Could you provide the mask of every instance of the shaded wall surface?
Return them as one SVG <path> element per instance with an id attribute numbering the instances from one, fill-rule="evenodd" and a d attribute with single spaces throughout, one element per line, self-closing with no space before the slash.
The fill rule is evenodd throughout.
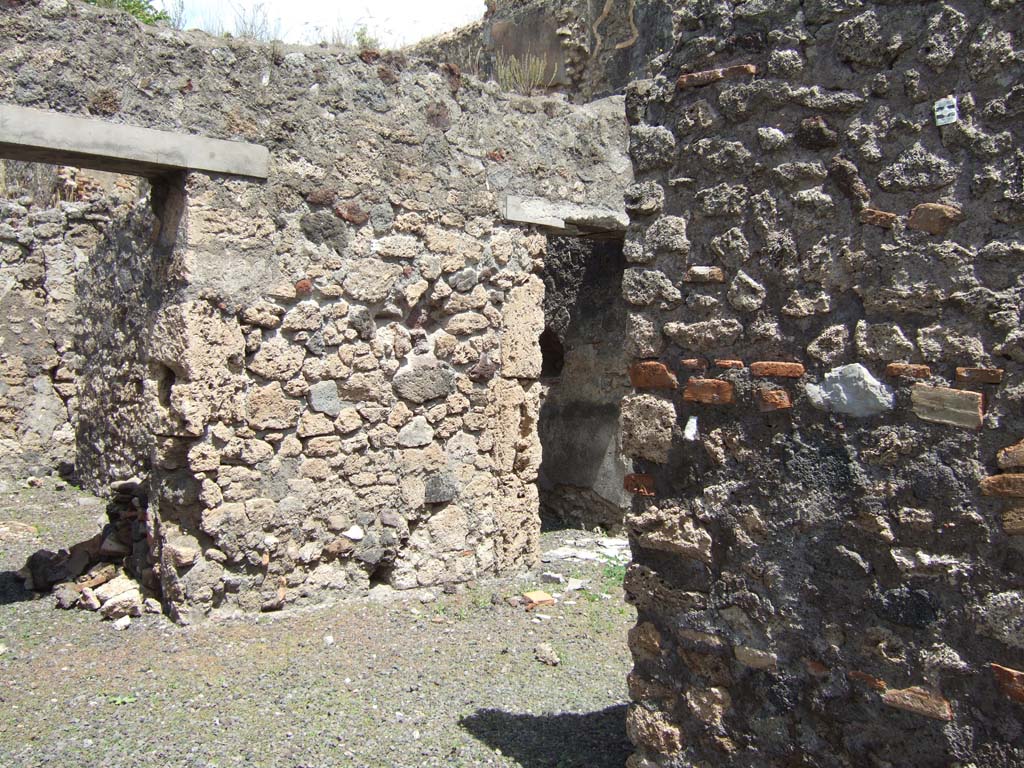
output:
<path id="1" fill-rule="evenodd" d="M 621 97 L 575 108 L 561 98 L 530 99 L 504 94 L 444 66 L 419 64 L 400 55 L 285 48 L 142 27 L 126 16 L 63 2 L 16 4 L 0 16 L 0 100 L 152 127 L 261 143 L 272 151 L 267 182 L 190 173 L 166 190 L 154 238 L 174 245 L 158 273 L 160 299 L 146 315 L 144 391 L 153 441 L 150 511 L 154 554 L 168 607 L 180 620 L 218 610 L 269 610 L 334 593 L 357 594 L 376 581 L 401 588 L 459 581 L 534 561 L 539 529 L 537 490 L 540 347 L 546 237 L 530 227 L 504 223 L 498 213 L 506 192 L 617 211 L 628 179 Z"/>
<path id="2" fill-rule="evenodd" d="M 621 287 L 624 262 L 621 240 L 560 237 L 550 239 L 543 273 L 545 330 L 541 343 L 543 354 L 542 381 L 544 385 L 538 430 L 543 451 L 538 480 L 542 513 L 569 525 L 618 530 L 631 500 L 622 481 L 632 467 L 622 454 L 619 436 L 619 404 L 629 387 L 626 373 L 629 361 L 623 347 L 627 309 Z"/>
<path id="3" fill-rule="evenodd" d="M 1024 375 L 1021 321 L 1024 206 L 1024 8 L 1016 2 L 771 2 L 676 4 L 676 46 L 658 77 L 632 84 L 626 96 L 636 180 L 625 198 L 632 220 L 626 243 L 625 298 L 633 307 L 628 323 L 634 390 L 622 403 L 623 445 L 638 467 L 627 482 L 637 495 L 627 521 L 634 552 L 625 587 L 640 616 L 629 640 L 635 659 L 629 729 L 637 748 L 631 766 L 1017 766 L 1023 764 L 1024 586 L 1021 506 Z M 937 126 L 934 103 L 949 95 L 958 102 L 959 120 Z"/>
<path id="4" fill-rule="evenodd" d="M 481 21 L 422 42 L 410 47 L 417 55 L 453 63 L 464 71 L 485 78 L 505 79 L 516 64 L 543 62 L 543 72 L 530 81 L 538 88 L 565 92 L 574 101 L 582 102 L 622 92 L 630 81 L 647 76 L 660 67 L 660 58 L 671 49 L 674 21 L 672 4 L 660 0 L 508 0 L 489 4 L 489 11 Z"/>
<path id="5" fill-rule="evenodd" d="M 158 271 L 153 269 L 148 205 L 135 206 L 136 184 L 123 178 L 119 187 L 55 205 L 26 195 L 0 202 L 0 236 L 3 333 L 2 437 L 0 463 L 11 476 L 57 471 L 75 474 L 84 485 L 98 491 L 112 479 L 130 477 L 143 471 L 150 453 L 143 405 L 141 355 L 137 346 L 144 335 L 146 298 L 152 295 L 150 280 Z M 78 186 L 62 186 L 72 196 L 78 196 Z M 79 312 L 84 305 L 95 306 L 95 312 Z"/>

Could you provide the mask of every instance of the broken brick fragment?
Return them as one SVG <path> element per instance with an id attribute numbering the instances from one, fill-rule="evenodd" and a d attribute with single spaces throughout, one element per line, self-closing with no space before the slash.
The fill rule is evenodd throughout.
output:
<path id="1" fill-rule="evenodd" d="M 851 679 L 864 684 L 873 689 L 881 692 L 886 690 L 887 686 L 883 680 L 858 670 L 852 670 L 847 673 L 847 677 Z"/>
<path id="2" fill-rule="evenodd" d="M 635 388 L 660 389 L 675 389 L 679 386 L 676 377 L 664 364 L 653 361 L 645 361 L 632 364 L 629 371 L 631 385 Z"/>
<path id="3" fill-rule="evenodd" d="M 791 398 L 785 389 L 761 389 L 756 392 L 755 397 L 757 401 L 758 407 L 761 412 L 770 412 L 780 410 L 784 410 L 792 408 Z"/>
<path id="4" fill-rule="evenodd" d="M 1020 703 L 1024 703 L 1024 672 L 1010 668 L 1004 667 L 998 664 L 992 663 L 990 665 L 996 680 L 997 685 L 1002 693 L 1009 698 Z"/>
<path id="5" fill-rule="evenodd" d="M 684 74 L 677 79 L 677 89 L 682 90 L 707 85 L 728 78 L 744 76 L 752 76 L 757 74 L 757 67 L 752 64 L 744 64 Z"/>
<path id="6" fill-rule="evenodd" d="M 649 474 L 627 474 L 624 478 L 624 489 L 628 492 L 639 496 L 652 497 L 655 495 L 655 484 L 654 477 Z"/>
<path id="7" fill-rule="evenodd" d="M 709 362 L 704 358 L 699 357 L 695 358 L 687 358 L 680 361 L 681 367 L 692 370 L 706 370 L 709 366 Z"/>
<path id="8" fill-rule="evenodd" d="M 975 384 L 998 384 L 1002 382 L 1005 369 L 995 368 L 965 367 L 956 367 L 956 380 L 961 382 Z"/>
<path id="9" fill-rule="evenodd" d="M 957 207 L 936 203 L 926 203 L 916 206 L 911 212 L 907 221 L 908 228 L 914 229 L 938 236 L 943 236 L 957 223 L 964 219 L 962 211 Z"/>
<path id="10" fill-rule="evenodd" d="M 917 364 L 899 363 L 889 363 L 885 370 L 886 376 L 894 378 L 904 378 L 925 379 L 930 378 L 931 374 L 930 366 Z"/>
<path id="11" fill-rule="evenodd" d="M 759 361 L 751 364 L 750 367 L 751 374 L 756 377 L 767 377 L 798 378 L 804 375 L 805 371 L 805 367 L 800 363 L 776 361 Z"/>
<path id="12" fill-rule="evenodd" d="M 744 364 L 742 360 L 728 359 L 716 359 L 715 362 L 716 367 L 724 369 L 740 369 L 744 368 Z"/>
<path id="13" fill-rule="evenodd" d="M 887 229 L 891 229 L 899 218 L 897 214 L 876 209 L 870 208 L 863 208 L 860 212 L 859 219 L 861 223 Z"/>
<path id="14" fill-rule="evenodd" d="M 349 201 L 338 204 L 334 209 L 335 215 L 356 226 L 360 226 L 368 222 L 369 218 L 369 214 L 362 209 L 359 204 L 353 201 Z"/>
<path id="15" fill-rule="evenodd" d="M 725 380 L 692 378 L 687 381 L 683 396 L 684 401 L 708 404 L 732 404 L 735 399 L 733 384 Z"/>
<path id="16" fill-rule="evenodd" d="M 294 286 L 296 296 L 301 297 L 307 296 L 313 291 L 313 284 L 311 280 L 305 278 L 297 281 Z"/>

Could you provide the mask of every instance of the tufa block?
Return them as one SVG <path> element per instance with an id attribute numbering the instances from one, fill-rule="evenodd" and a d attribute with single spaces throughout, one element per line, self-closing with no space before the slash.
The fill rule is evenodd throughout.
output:
<path id="1" fill-rule="evenodd" d="M 987 496 L 999 496 L 1019 498 L 1024 498 L 1024 474 L 1007 473 L 983 478 L 981 482 L 981 492 Z"/>
<path id="2" fill-rule="evenodd" d="M 920 418 L 926 421 L 980 430 L 983 424 L 983 398 L 982 393 L 918 384 L 912 387 L 911 396 L 913 412 Z"/>
<path id="3" fill-rule="evenodd" d="M 892 707 L 938 720 L 948 721 L 952 720 L 952 710 L 948 701 L 936 692 L 921 687 L 916 686 L 903 689 L 896 689 L 888 690 L 881 696 L 884 703 Z"/>

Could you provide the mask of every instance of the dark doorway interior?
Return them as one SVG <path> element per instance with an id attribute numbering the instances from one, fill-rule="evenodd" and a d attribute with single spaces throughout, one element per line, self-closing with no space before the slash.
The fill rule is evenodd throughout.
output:
<path id="1" fill-rule="evenodd" d="M 545 389 L 538 428 L 544 454 L 538 478 L 543 526 L 549 528 L 565 526 L 619 530 L 630 499 L 623 489 L 623 476 L 631 469 L 621 452 L 618 436 L 619 402 L 629 390 L 624 342 L 627 308 L 620 291 L 625 264 L 621 239 L 582 237 L 550 237 L 545 265 L 545 329 L 540 339 L 543 356 L 542 379 Z"/>

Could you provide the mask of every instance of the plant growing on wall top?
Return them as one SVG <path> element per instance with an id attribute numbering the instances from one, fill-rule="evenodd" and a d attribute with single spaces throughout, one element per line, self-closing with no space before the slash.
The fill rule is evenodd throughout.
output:
<path id="1" fill-rule="evenodd" d="M 128 13 L 146 24 L 155 24 L 161 21 L 167 21 L 171 18 L 167 13 L 154 7 L 150 0 L 86 0 L 87 3 L 100 7 L 118 9 Z"/>
<path id="2" fill-rule="evenodd" d="M 530 95 L 535 89 L 552 87 L 556 76 L 556 70 L 545 56 L 530 54 L 524 56 L 508 55 L 498 52 L 496 57 L 494 73 L 497 81 L 503 90 L 517 92 L 524 95 Z M 549 70 L 555 70 L 549 75 Z"/>

